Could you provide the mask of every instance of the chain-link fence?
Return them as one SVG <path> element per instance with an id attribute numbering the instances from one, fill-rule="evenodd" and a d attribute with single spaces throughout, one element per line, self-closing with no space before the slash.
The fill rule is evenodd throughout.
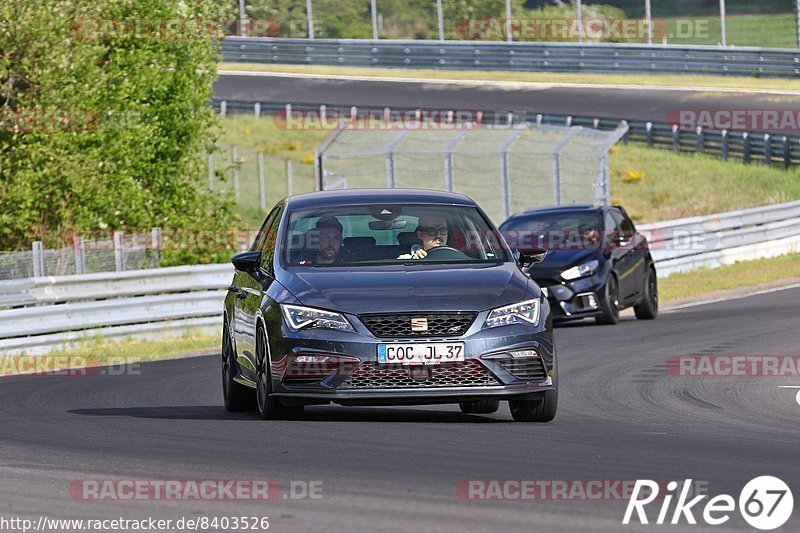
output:
<path id="1" fill-rule="evenodd" d="M 797 14 L 800 8 L 796 0 L 672 0 L 668 1 L 634 0 L 374 0 L 296 0 L 287 2 L 275 0 L 232 0 L 229 13 L 240 21 L 231 27 L 236 34 L 262 37 L 317 38 L 465 40 L 567 42 L 624 42 L 631 43 L 720 45 L 797 48 L 800 31 Z"/>
<path id="2" fill-rule="evenodd" d="M 533 207 L 566 204 L 606 204 L 609 200 L 608 150 L 628 131 L 624 122 L 615 131 L 527 124 L 447 130 L 393 130 L 381 131 L 346 129 L 335 132 L 319 155 L 322 189 L 363 188 L 422 188 L 452 191 L 466 194 L 478 202 L 497 224 L 514 212 Z"/>

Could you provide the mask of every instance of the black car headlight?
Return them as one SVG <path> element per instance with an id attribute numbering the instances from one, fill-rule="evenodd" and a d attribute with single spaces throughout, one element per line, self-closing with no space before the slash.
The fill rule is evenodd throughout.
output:
<path id="1" fill-rule="evenodd" d="M 568 281 L 593 275 L 597 270 L 599 266 L 599 260 L 592 260 L 573 267 L 562 272 L 561 276 L 563 279 Z"/>
<path id="2" fill-rule="evenodd" d="M 315 328 L 354 332 L 354 329 L 344 316 L 338 313 L 329 311 L 301 306 L 285 304 L 280 305 L 285 321 L 290 329 L 297 331 L 304 329 Z"/>
<path id="3" fill-rule="evenodd" d="M 485 322 L 484 327 L 488 328 L 515 324 L 530 325 L 538 325 L 540 315 L 541 299 L 533 299 L 493 309 L 489 314 Z"/>

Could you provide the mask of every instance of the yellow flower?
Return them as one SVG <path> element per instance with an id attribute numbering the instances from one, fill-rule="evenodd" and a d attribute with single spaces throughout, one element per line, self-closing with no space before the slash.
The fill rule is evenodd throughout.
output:
<path id="1" fill-rule="evenodd" d="M 628 171 L 621 181 L 628 182 L 636 182 L 641 181 L 644 177 L 644 172 L 636 171 Z"/>
<path id="2" fill-rule="evenodd" d="M 315 160 L 313 153 L 305 156 L 301 159 L 301 163 L 309 165 L 313 165 Z"/>

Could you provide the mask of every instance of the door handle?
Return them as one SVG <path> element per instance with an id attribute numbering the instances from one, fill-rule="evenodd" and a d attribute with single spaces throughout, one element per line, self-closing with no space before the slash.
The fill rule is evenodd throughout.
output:
<path id="1" fill-rule="evenodd" d="M 231 285 L 228 287 L 228 291 L 233 292 L 238 292 L 239 290 L 239 288 L 235 285 Z"/>

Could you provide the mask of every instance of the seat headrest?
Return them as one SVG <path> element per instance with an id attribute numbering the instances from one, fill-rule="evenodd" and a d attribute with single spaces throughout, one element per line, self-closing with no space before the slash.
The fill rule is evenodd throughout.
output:
<path id="1" fill-rule="evenodd" d="M 419 242 L 419 240 L 417 237 L 416 232 L 402 232 L 397 235 L 397 240 L 399 245 L 409 247 Z"/>

